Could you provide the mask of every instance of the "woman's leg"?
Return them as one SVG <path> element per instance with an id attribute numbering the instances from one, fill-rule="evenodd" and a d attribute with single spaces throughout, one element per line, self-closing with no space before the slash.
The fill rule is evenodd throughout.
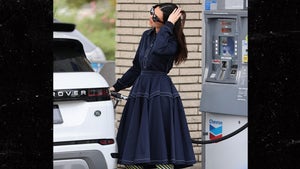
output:
<path id="1" fill-rule="evenodd" d="M 159 169 L 174 169 L 174 165 L 172 164 L 159 164 L 155 166 Z"/>
<path id="2" fill-rule="evenodd" d="M 125 165 L 125 168 L 128 169 L 143 169 L 143 167 L 138 165 Z"/>

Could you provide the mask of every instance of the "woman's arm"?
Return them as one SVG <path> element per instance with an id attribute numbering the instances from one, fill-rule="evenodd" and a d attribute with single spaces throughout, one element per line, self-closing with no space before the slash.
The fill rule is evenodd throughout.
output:
<path id="1" fill-rule="evenodd" d="M 134 82 L 140 74 L 141 69 L 140 68 L 138 52 L 137 50 L 135 57 L 133 61 L 133 64 L 121 78 L 117 79 L 116 83 L 113 86 L 116 92 L 120 91 L 121 90 L 129 87 L 133 85 Z"/>
<path id="2" fill-rule="evenodd" d="M 174 26 L 171 22 L 167 21 L 164 26 L 162 26 L 156 36 L 156 40 L 153 47 L 153 53 L 155 54 L 162 55 L 166 56 L 175 55 L 177 51 L 177 40 L 175 35 L 173 31 L 174 27 Z"/>
<path id="3" fill-rule="evenodd" d="M 121 90 L 129 87 L 132 86 L 135 81 L 140 74 L 141 70 L 140 64 L 139 61 L 139 52 L 141 47 L 141 43 L 143 40 L 143 35 L 142 38 L 139 44 L 139 46 L 136 52 L 134 59 L 132 63 L 133 63 L 131 67 L 125 72 L 121 78 L 117 79 L 116 83 L 113 86 L 115 91 L 117 92 Z"/>

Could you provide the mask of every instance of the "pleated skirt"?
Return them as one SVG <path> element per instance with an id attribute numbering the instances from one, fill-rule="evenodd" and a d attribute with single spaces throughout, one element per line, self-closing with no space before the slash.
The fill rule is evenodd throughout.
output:
<path id="1" fill-rule="evenodd" d="M 190 166 L 196 163 L 193 149 L 182 101 L 175 87 L 170 78 L 166 73 L 153 71 L 142 71 L 141 75 L 136 80 L 131 90 L 127 101 L 124 108 L 117 135 L 117 140 L 119 157 L 118 162 L 119 164 L 130 165 L 141 165 L 146 167 L 158 164 L 174 164 L 175 168 L 182 168 Z"/>

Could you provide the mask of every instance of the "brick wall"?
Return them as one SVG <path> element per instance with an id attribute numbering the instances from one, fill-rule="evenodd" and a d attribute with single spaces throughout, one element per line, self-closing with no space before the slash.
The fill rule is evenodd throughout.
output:
<path id="1" fill-rule="evenodd" d="M 169 74 L 181 96 L 185 110 L 191 136 L 194 139 L 199 139 L 201 136 L 201 126 L 202 119 L 201 114 L 199 111 L 200 98 L 201 94 L 201 83 L 202 73 L 201 69 L 202 61 L 202 36 L 203 0 L 127 0 L 117 0 L 117 4 L 116 9 L 117 13 L 116 30 L 116 78 L 119 78 L 131 65 L 142 34 L 146 29 L 149 29 L 148 23 L 149 15 L 149 11 L 152 6 L 157 3 L 168 2 L 172 2 L 178 4 L 187 14 L 186 22 L 184 32 L 186 36 L 188 51 L 188 60 L 178 66 L 174 66 Z M 194 145 L 195 156 L 198 162 L 201 162 L 201 145 Z M 116 125 L 118 127 L 121 114 L 125 101 L 123 101 L 117 109 L 116 117 L 117 121 Z M 123 94 L 128 95 L 130 89 L 120 91 Z"/>

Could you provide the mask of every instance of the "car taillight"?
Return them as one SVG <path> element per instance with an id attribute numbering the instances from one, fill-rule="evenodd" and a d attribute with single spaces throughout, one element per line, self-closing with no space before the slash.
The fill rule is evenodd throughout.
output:
<path id="1" fill-rule="evenodd" d="M 109 96 L 109 92 L 108 89 L 88 89 L 88 95 L 89 97 L 102 96 Z"/>
<path id="2" fill-rule="evenodd" d="M 112 139 L 100 139 L 99 142 L 101 145 L 107 145 L 114 144 L 114 140 Z"/>
<path id="3" fill-rule="evenodd" d="M 76 100 L 95 101 L 99 101 L 110 100 L 110 96 L 108 88 L 90 88 L 88 89 L 65 89 L 57 90 L 53 91 L 54 102 L 55 101 L 67 101 Z"/>

